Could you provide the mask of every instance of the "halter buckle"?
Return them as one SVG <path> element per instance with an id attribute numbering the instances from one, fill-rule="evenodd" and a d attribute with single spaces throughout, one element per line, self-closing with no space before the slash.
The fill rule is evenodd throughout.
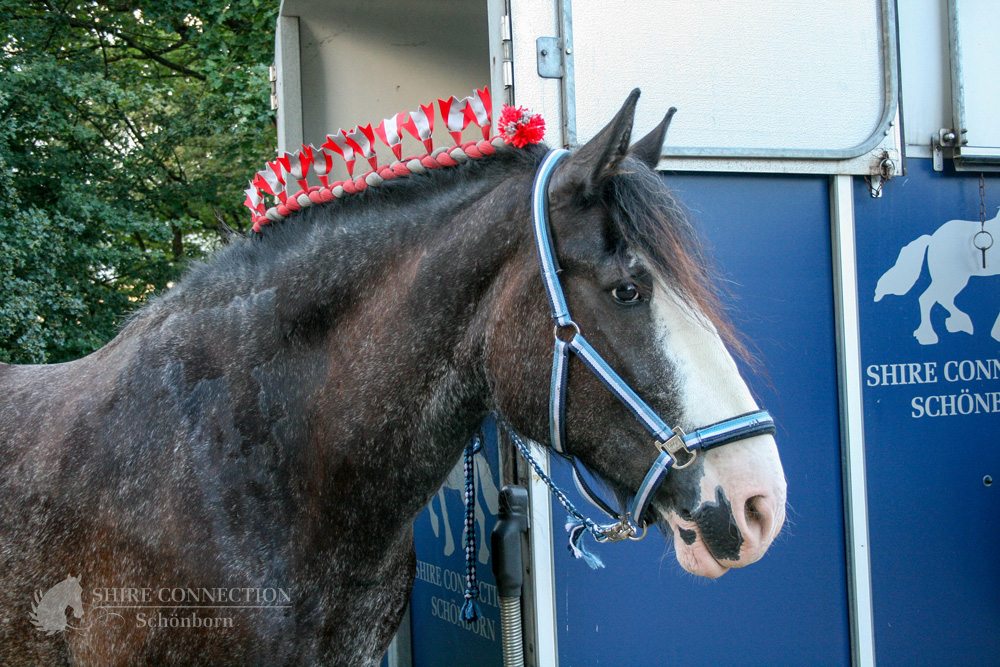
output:
<path id="1" fill-rule="evenodd" d="M 697 450 L 691 450 L 686 447 L 684 440 L 685 432 L 679 427 L 674 427 L 672 430 L 675 434 L 665 442 L 657 442 L 656 445 L 660 450 L 666 452 L 673 460 L 672 468 L 676 469 L 682 469 L 691 465 L 697 459 Z M 684 459 L 683 463 L 678 455 L 683 453 Z"/>

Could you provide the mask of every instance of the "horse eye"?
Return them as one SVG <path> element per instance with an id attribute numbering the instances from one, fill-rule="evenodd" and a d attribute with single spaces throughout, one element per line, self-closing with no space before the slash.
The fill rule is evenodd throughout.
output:
<path id="1" fill-rule="evenodd" d="M 612 295 L 618 303 L 628 304 L 632 304 L 641 300 L 641 296 L 633 283 L 624 283 L 612 289 Z"/>

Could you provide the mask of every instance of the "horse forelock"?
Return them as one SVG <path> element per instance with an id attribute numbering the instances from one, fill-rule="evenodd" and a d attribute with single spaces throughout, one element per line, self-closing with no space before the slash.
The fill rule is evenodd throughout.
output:
<path id="1" fill-rule="evenodd" d="M 716 271 L 703 252 L 702 244 L 686 213 L 657 172 L 651 170 L 634 158 L 627 158 L 612 177 L 605 192 L 611 221 L 619 239 L 618 253 L 624 265 L 634 256 L 640 257 L 653 275 L 662 279 L 687 306 L 704 315 L 735 354 L 745 360 L 750 360 L 750 354 L 736 333 L 721 304 Z"/>

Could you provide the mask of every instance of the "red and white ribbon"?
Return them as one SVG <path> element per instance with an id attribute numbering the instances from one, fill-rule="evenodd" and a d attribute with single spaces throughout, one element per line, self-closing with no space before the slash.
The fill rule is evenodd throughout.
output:
<path id="1" fill-rule="evenodd" d="M 313 161 L 313 156 L 311 150 L 307 147 L 303 145 L 301 150 L 296 154 L 286 153 L 284 156 L 289 166 L 288 170 L 291 175 L 298 183 L 302 191 L 308 191 L 309 188 L 307 180 L 308 173 Z"/>
<path id="2" fill-rule="evenodd" d="M 345 138 L 348 143 L 353 147 L 355 151 L 367 159 L 372 169 L 377 169 L 378 166 L 377 159 L 373 146 L 375 140 L 375 136 L 371 124 L 364 126 L 359 126 L 350 132 L 346 133 Z"/>
<path id="3" fill-rule="evenodd" d="M 385 145 L 389 147 L 393 152 L 397 160 L 402 160 L 401 131 L 402 127 L 409 118 L 408 112 L 404 111 L 383 120 L 375 130 L 375 132 Z"/>
<path id="4" fill-rule="evenodd" d="M 428 153 L 433 152 L 433 141 L 432 136 L 434 124 L 434 108 L 433 103 L 429 105 L 420 105 L 419 111 L 410 111 L 408 120 L 407 120 L 399 126 L 407 130 L 414 138 L 422 141 Z"/>
<path id="5" fill-rule="evenodd" d="M 452 137 L 457 145 L 462 144 L 462 132 L 469 124 L 470 118 L 465 112 L 471 98 L 466 97 L 459 100 L 452 95 L 448 100 L 438 100 L 442 118 L 445 122 Z"/>
<path id="6" fill-rule="evenodd" d="M 325 151 L 310 144 L 308 148 L 313 158 L 313 171 L 317 176 L 322 187 L 329 187 L 328 175 L 332 168 L 333 163 L 332 156 Z"/>
<path id="7" fill-rule="evenodd" d="M 349 175 L 353 177 L 355 161 L 356 161 L 354 145 L 348 143 L 346 135 L 341 128 L 335 135 L 328 135 L 327 140 L 321 147 L 332 150 L 339 154 L 345 161 Z"/>
<path id="8" fill-rule="evenodd" d="M 244 191 L 247 197 L 244 203 L 252 212 L 261 215 L 265 213 L 264 199 L 258 187 L 257 187 L 252 180 L 249 187 Z"/>
<path id="9" fill-rule="evenodd" d="M 282 162 L 282 158 L 278 158 L 275 162 L 267 162 L 267 169 L 257 173 L 253 183 L 264 192 L 278 197 L 283 204 L 286 201 L 287 197 L 285 190 L 285 183 L 282 171 L 283 167 Z"/>
<path id="10" fill-rule="evenodd" d="M 473 122 L 482 129 L 483 139 L 490 139 L 491 125 L 492 104 L 490 94 L 486 86 L 484 89 L 476 90 L 474 95 L 466 99 L 468 102 L 464 112 L 466 116 L 466 127 L 469 122 Z"/>

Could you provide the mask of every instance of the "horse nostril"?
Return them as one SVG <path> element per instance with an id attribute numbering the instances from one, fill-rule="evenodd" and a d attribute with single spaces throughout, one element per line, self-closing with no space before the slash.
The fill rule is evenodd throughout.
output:
<path id="1" fill-rule="evenodd" d="M 764 539 L 769 535 L 770 527 L 771 517 L 767 507 L 769 503 L 764 496 L 758 495 L 748 498 L 744 504 L 744 512 L 747 526 L 749 530 L 754 532 L 757 539 Z"/>

